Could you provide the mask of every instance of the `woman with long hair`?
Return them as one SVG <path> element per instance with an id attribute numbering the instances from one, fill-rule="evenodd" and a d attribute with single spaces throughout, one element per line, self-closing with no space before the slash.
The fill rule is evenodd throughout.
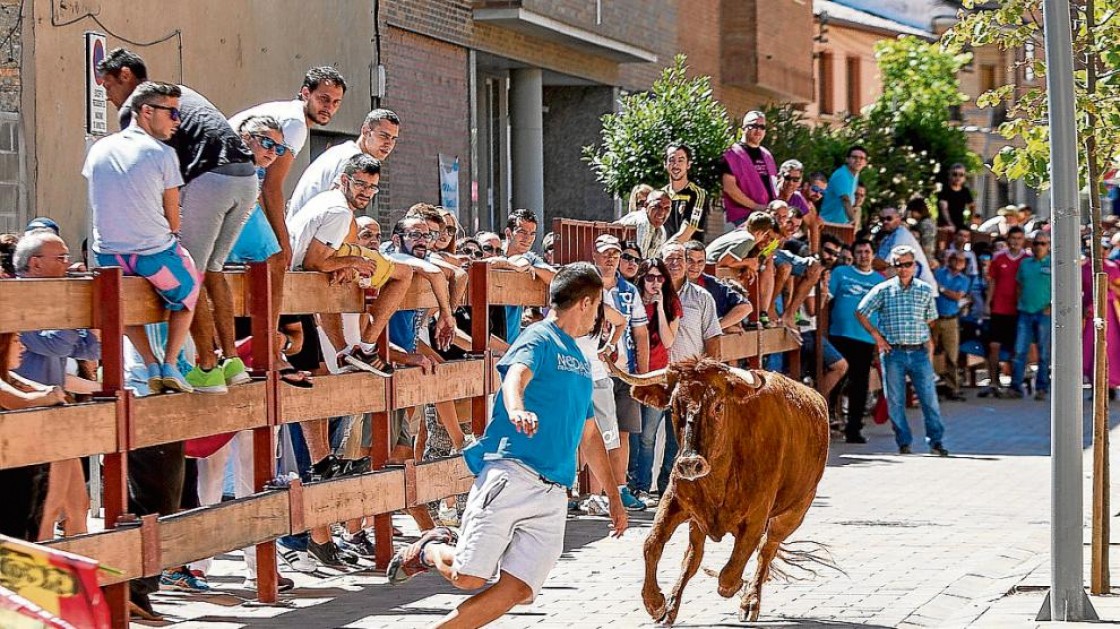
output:
<path id="1" fill-rule="evenodd" d="M 628 203 L 628 213 L 639 211 L 645 208 L 647 197 L 653 191 L 653 187 L 647 184 L 641 183 L 634 186 L 629 194 Z"/>
<path id="2" fill-rule="evenodd" d="M 641 261 L 635 280 L 649 319 L 649 367 L 651 371 L 664 368 L 668 363 L 668 350 L 674 343 L 683 313 L 683 307 L 669 277 L 668 269 L 662 260 L 654 258 Z M 631 434 L 631 451 L 638 453 L 632 457 L 628 472 L 632 492 L 648 504 L 652 503 L 649 494 L 652 480 L 656 434 L 666 414 L 659 409 L 642 406 L 642 430 L 640 435 Z"/>
<path id="3" fill-rule="evenodd" d="M 0 470 L 0 486 L 5 487 L 5 503 L 0 512 L 0 534 L 35 542 L 38 538 L 49 481 L 49 463 Z M 20 364 L 23 348 L 17 333 L 0 333 L 0 411 L 11 411 L 65 404 L 65 395 L 60 387 L 49 387 L 24 379 L 13 372 Z"/>

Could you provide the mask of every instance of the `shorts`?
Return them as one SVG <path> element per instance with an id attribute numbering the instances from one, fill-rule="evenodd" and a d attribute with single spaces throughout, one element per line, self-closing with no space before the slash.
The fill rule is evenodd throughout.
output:
<path id="1" fill-rule="evenodd" d="M 199 276 L 191 256 L 179 243 L 177 241 L 165 250 L 154 254 L 145 255 L 133 254 L 96 254 L 98 266 L 121 266 L 125 275 L 139 276 L 148 280 L 165 302 L 165 308 L 170 311 L 193 310 L 198 299 L 199 287 Z"/>
<path id="2" fill-rule="evenodd" d="M 612 378 L 608 377 L 595 381 L 592 394 L 592 401 L 596 423 L 602 435 L 607 451 L 619 448 L 621 443 L 619 432 L 619 426 L 615 403 L 614 384 Z"/>
<path id="3" fill-rule="evenodd" d="M 641 415 L 640 404 L 631 396 L 631 386 L 625 383 L 621 379 L 612 377 L 614 389 L 614 397 L 618 427 L 619 432 L 636 433 L 641 433 Z"/>
<path id="4" fill-rule="evenodd" d="M 393 446 L 414 447 L 413 437 L 419 433 L 420 423 L 424 415 L 424 406 L 419 406 L 406 409 L 395 409 L 390 416 L 390 441 Z"/>
<path id="5" fill-rule="evenodd" d="M 258 191 L 256 173 L 251 170 L 248 176 L 234 176 L 211 172 L 203 173 L 181 189 L 181 237 L 183 245 L 196 261 L 200 270 L 206 272 L 220 272 L 250 215 L 254 210 Z"/>
<path id="6" fill-rule="evenodd" d="M 754 248 L 755 240 L 746 230 L 735 229 L 718 237 L 709 244 L 706 249 L 706 256 L 708 264 L 718 264 L 723 257 L 729 255 L 736 261 L 741 261 L 747 257 Z"/>
<path id="7" fill-rule="evenodd" d="M 280 252 L 281 248 L 274 231 L 268 221 L 261 206 L 257 204 L 252 211 L 229 255 L 226 262 L 241 264 L 266 261 L 270 257 Z"/>
<path id="8" fill-rule="evenodd" d="M 1003 348 L 1009 350 L 1013 350 L 1016 343 L 1018 315 L 991 314 L 990 323 L 988 331 L 988 343 L 997 343 Z"/>
<path id="9" fill-rule="evenodd" d="M 344 243 L 339 247 L 338 256 L 360 256 L 375 263 L 375 271 L 368 279 L 368 285 L 363 281 L 362 288 L 381 288 L 389 281 L 396 263 L 378 251 L 360 246 Z"/>
<path id="10" fill-rule="evenodd" d="M 534 471 L 514 461 L 498 460 L 487 463 L 479 473 L 469 495 L 464 513 L 452 568 L 456 573 L 486 579 L 494 578 L 500 569 L 531 587 L 535 599 L 563 551 L 567 503 L 567 493 L 562 486 L 545 481 Z"/>
<path id="11" fill-rule="evenodd" d="M 803 277 L 808 267 L 815 263 L 815 259 L 799 256 L 783 248 L 779 248 L 774 253 L 773 257 L 775 266 L 792 265 L 792 275 L 795 277 Z"/>
<path id="12" fill-rule="evenodd" d="M 802 362 L 806 369 L 814 369 L 812 360 L 815 358 L 816 330 L 809 330 L 801 333 L 802 339 L 802 344 L 801 348 L 802 356 Z M 827 336 L 823 337 L 823 364 L 825 368 L 829 368 L 840 361 L 844 359 L 843 355 L 836 349 Z"/>

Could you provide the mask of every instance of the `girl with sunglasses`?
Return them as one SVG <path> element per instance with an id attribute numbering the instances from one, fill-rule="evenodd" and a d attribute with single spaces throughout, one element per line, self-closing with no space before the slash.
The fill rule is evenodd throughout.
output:
<path id="1" fill-rule="evenodd" d="M 634 283 L 638 273 L 640 264 L 643 259 L 639 248 L 636 242 L 632 241 L 624 241 L 621 243 L 622 249 L 620 261 L 618 269 L 622 276 L 629 282 Z"/>

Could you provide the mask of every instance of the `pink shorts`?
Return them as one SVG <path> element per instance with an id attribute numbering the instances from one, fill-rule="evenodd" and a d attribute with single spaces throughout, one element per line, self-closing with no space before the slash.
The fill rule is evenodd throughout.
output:
<path id="1" fill-rule="evenodd" d="M 164 300 L 166 309 L 172 311 L 193 310 L 198 299 L 199 287 L 199 276 L 192 259 L 187 251 L 177 242 L 167 249 L 159 253 L 147 255 L 131 254 L 96 254 L 99 266 L 120 266 L 126 275 L 139 276 L 149 281 Z"/>

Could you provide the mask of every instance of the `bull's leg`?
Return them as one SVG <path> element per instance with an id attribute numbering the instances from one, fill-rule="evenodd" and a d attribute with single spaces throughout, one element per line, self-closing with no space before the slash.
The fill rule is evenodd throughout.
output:
<path id="1" fill-rule="evenodd" d="M 751 514 L 735 536 L 735 542 L 728 562 L 721 571 L 718 580 L 718 593 L 725 598 L 729 598 L 738 592 L 743 586 L 743 575 L 747 562 L 758 546 L 766 526 L 766 518 L 759 514 Z"/>
<path id="2" fill-rule="evenodd" d="M 689 545 L 682 563 L 682 571 L 670 595 L 665 616 L 659 620 L 670 626 L 674 624 L 677 617 L 682 600 L 683 589 L 699 568 L 703 557 L 706 538 L 704 533 L 694 522 L 690 522 Z"/>
<path id="3" fill-rule="evenodd" d="M 793 509 L 771 519 L 768 526 L 765 541 L 760 549 L 756 570 L 742 598 L 739 617 L 740 621 L 756 622 L 759 616 L 761 604 L 761 588 L 768 579 L 771 565 L 777 554 L 783 541 L 799 527 L 812 501 L 812 495 L 808 500 Z"/>
<path id="4" fill-rule="evenodd" d="M 676 498 L 671 485 L 663 497 L 649 535 L 644 543 L 645 575 L 642 593 L 643 601 L 647 611 L 653 619 L 658 620 L 664 616 L 666 608 L 665 599 L 657 579 L 657 568 L 667 542 L 678 527 L 689 517 Z"/>

